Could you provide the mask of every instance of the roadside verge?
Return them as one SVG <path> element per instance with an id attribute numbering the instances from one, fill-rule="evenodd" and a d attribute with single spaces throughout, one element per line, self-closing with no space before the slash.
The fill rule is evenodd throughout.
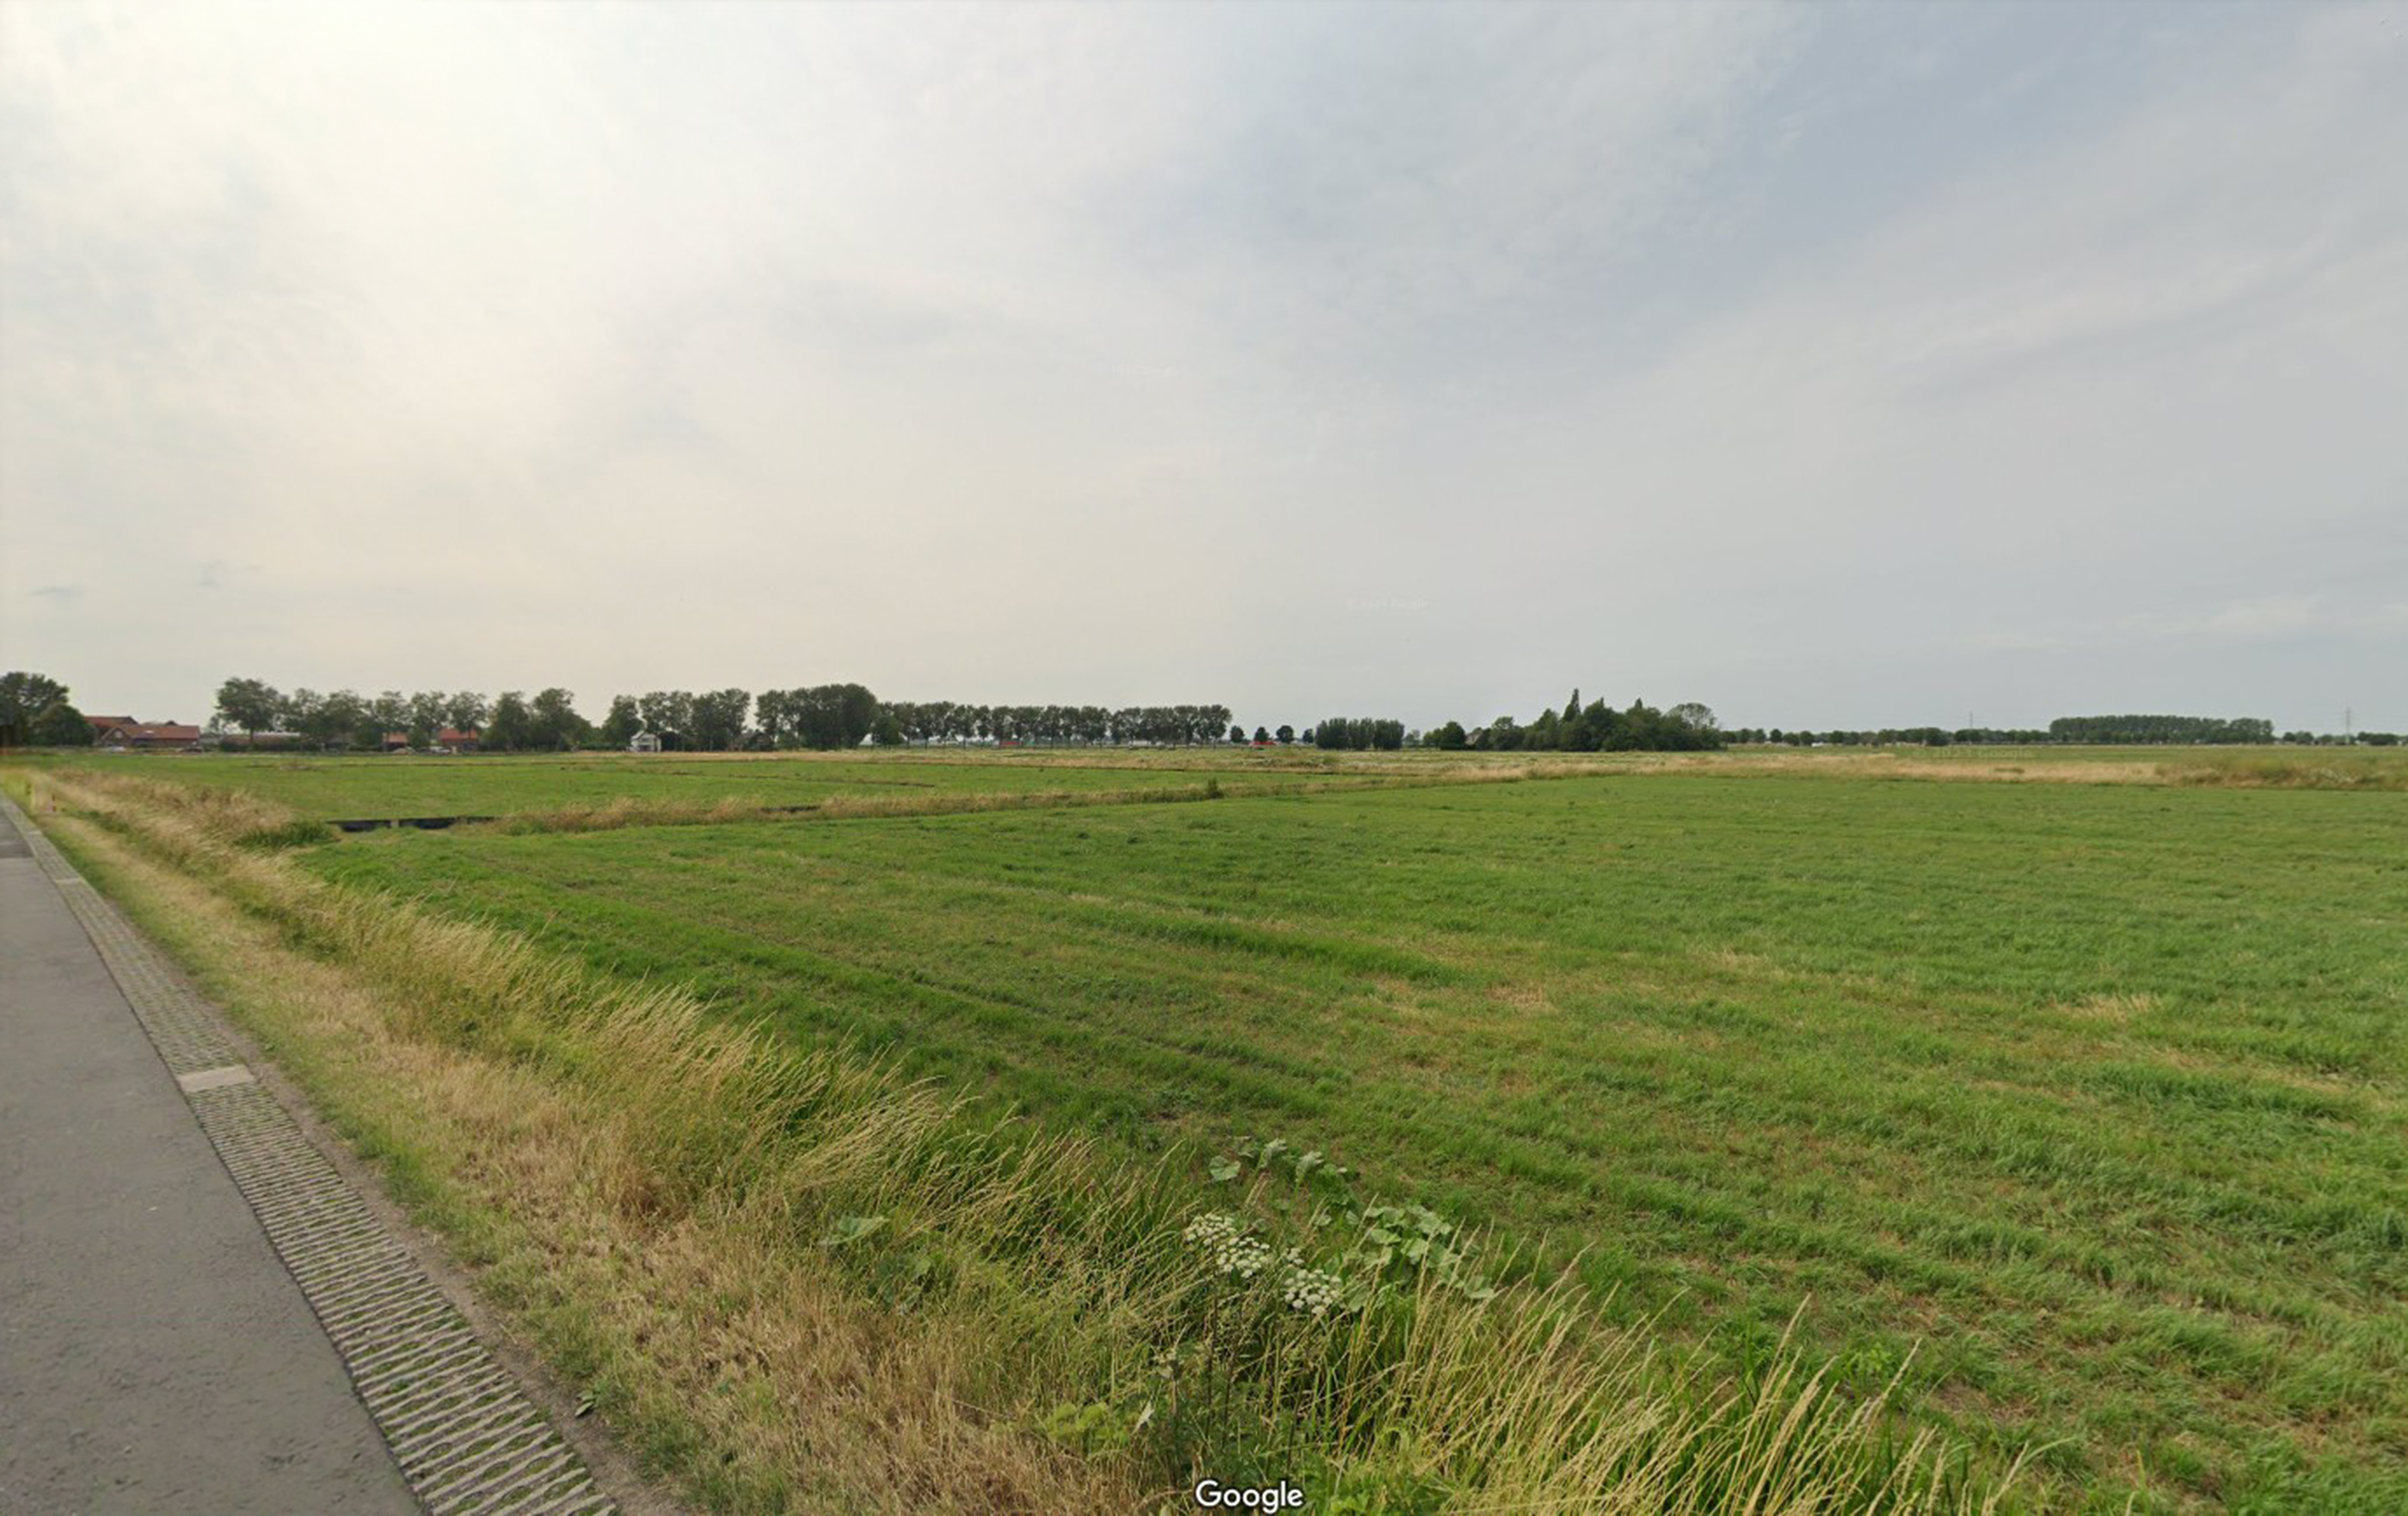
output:
<path id="1" fill-rule="evenodd" d="M 588 1516 L 618 1509 L 578 1454 L 437 1286 L 260 1078 L 265 1064 L 243 1038 L 80 874 L 12 802 L 0 797 L 0 807 L 90 938 L 187 1101 L 198 1123 L 313 1310 L 416 1498 L 430 1511 Z"/>

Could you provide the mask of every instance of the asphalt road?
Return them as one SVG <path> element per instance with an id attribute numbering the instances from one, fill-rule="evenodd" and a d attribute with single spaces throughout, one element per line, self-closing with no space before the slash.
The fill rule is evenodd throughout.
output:
<path id="1" fill-rule="evenodd" d="M 74 1512 L 408 1513 L 419 1509 L 330 1344 L 82 929 L 5 815 L 0 815 L 0 1510 L 17 1516 Z"/>

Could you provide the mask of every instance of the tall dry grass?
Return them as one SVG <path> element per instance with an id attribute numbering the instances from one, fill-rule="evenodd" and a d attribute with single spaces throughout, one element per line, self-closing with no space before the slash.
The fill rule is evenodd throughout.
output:
<path id="1" fill-rule="evenodd" d="M 503 1262 L 511 1304 L 565 1369 L 602 1385 L 601 1406 L 657 1466 L 717 1509 L 1117 1511 L 1182 1508 L 1192 1478 L 1304 1480 L 1324 1509 L 1499 1511 L 1991 1511 L 2014 1479 L 1904 1425 L 1889 1399 L 1840 1396 L 1796 1346 L 1741 1379 L 1640 1332 L 1611 1327 L 1569 1282 L 1524 1284 L 1480 1300 L 1430 1278 L 1326 1318 L 1288 1309 L 1269 1277 L 1234 1281 L 1182 1236 L 1207 1194 L 1184 1159 L 1137 1167 L 1015 1123 L 978 1120 L 941 1094 L 840 1048 L 801 1049 L 715 1016 L 681 988 L 609 980 L 494 928 L 329 884 L 242 841 L 285 822 L 219 796 L 92 775 L 50 774 L 34 808 L 186 951 L 200 957 L 381 1150 L 451 1201 L 443 1216 Z"/>
<path id="2" fill-rule="evenodd" d="M 2303 748 L 2295 753 L 2265 754 L 2204 755 L 2157 765 L 2164 782 L 2188 786 L 2408 792 L 2408 751 L 2394 749 L 2346 751 Z"/>

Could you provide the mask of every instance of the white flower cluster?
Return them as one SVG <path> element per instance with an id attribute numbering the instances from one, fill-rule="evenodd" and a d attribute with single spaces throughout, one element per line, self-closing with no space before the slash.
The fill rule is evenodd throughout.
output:
<path id="1" fill-rule="evenodd" d="M 1297 1312 L 1321 1318 L 1343 1299 L 1343 1284 L 1340 1277 L 1328 1271 L 1311 1267 L 1291 1267 L 1284 1281 L 1284 1297 L 1289 1309 Z"/>
<path id="2" fill-rule="evenodd" d="M 1250 1235 L 1248 1227 L 1235 1218 L 1223 1213 L 1206 1213 L 1195 1217 L 1184 1230 L 1183 1239 L 1208 1249 L 1219 1271 L 1251 1280 L 1270 1264 L 1273 1255 L 1269 1244 Z M 1340 1305 L 1344 1297 L 1344 1281 L 1335 1273 L 1307 1266 L 1301 1251 L 1290 1247 L 1280 1254 L 1281 1269 L 1276 1277 L 1290 1309 L 1319 1318 Z"/>
<path id="3" fill-rule="evenodd" d="M 1208 1248 L 1219 1271 L 1252 1280 L 1271 1259 L 1269 1245 L 1247 1235 L 1242 1225 L 1234 1218 L 1219 1213 L 1207 1213 L 1195 1218 L 1184 1231 L 1183 1239 Z"/>
<path id="4" fill-rule="evenodd" d="M 1241 1235 L 1243 1229 L 1234 1218 L 1219 1213 L 1202 1213 L 1193 1218 L 1182 1234 L 1184 1240 L 1192 1243 L 1200 1242 L 1211 1247 Z"/>

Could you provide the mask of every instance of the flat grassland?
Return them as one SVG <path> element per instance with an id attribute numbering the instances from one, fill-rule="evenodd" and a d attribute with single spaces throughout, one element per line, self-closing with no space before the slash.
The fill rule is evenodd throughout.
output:
<path id="1" fill-rule="evenodd" d="M 77 761 L 177 783 L 236 788 L 313 820 L 386 820 L 424 817 L 498 817 L 620 803 L 766 808 L 819 805 L 837 797 L 880 798 L 908 808 L 915 802 L 964 797 L 1059 793 L 1098 794 L 1142 789 L 1282 787 L 1333 777 L 1305 766 L 1234 759 L 1208 767 L 1163 757 L 1111 765 L 1060 764 L 1039 754 L 1005 753 L 982 758 L 905 755 L 867 759 L 846 754 L 479 756 L 107 755 Z"/>
<path id="2" fill-rule="evenodd" d="M 2152 783 L 2408 790 L 2408 753 L 2371 750 L 2151 750 L 2087 748 L 1762 749 L 1714 754 L 1481 752 L 1330 753 L 1291 749 L 1148 750 L 1029 749 L 736 754 L 441 756 L 327 756 L 291 754 L 96 754 L 20 760 L 34 767 L 57 763 L 188 785 L 236 789 L 313 821 L 535 816 L 619 807 L 626 820 L 659 819 L 659 812 L 810 807 L 852 801 L 860 812 L 937 810 L 1021 797 L 1165 799 L 1226 794 L 1611 773 L 1802 774 L 1824 778 L 1942 778 L 2013 782 Z"/>
<path id="3" fill-rule="evenodd" d="M 147 777 L 236 785 L 312 817 L 534 811 L 630 795 L 777 805 L 882 790 L 1087 797 L 1043 808 L 690 824 L 375 834 L 297 853 L 320 878 L 516 931 L 615 977 L 693 986 L 718 1010 L 809 1045 L 840 1042 L 1134 1155 L 1277 1137 L 1521 1244 L 1530 1270 L 1566 1263 L 1617 1312 L 1753 1354 L 1798 1311 L 1848 1383 L 1875 1388 L 1904 1364 L 1932 1420 L 1993 1447 L 2038 1444 L 2076 1501 L 2379 1511 L 2408 1507 L 2408 807 L 2401 765 L 2364 756 L 1989 753 L 1456 762 L 1182 756 L 668 760 L 124 760 Z M 1093 803 L 1211 781 L 1210 804 Z"/>

